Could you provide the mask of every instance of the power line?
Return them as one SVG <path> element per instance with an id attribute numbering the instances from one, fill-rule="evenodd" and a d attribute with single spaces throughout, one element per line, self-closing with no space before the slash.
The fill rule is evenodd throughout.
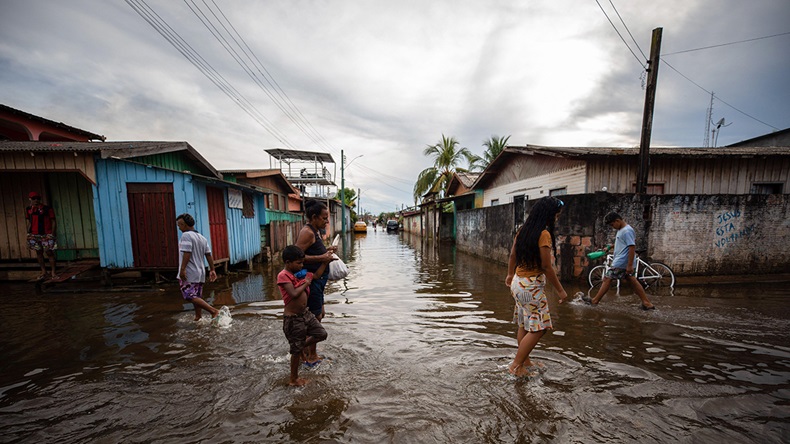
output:
<path id="1" fill-rule="evenodd" d="M 748 117 L 773 129 L 778 131 L 778 128 L 763 121 L 737 108 L 723 100 L 719 96 L 715 96 L 715 98 L 724 104 L 747 117 Z M 713 93 L 700 85 L 685 75 L 675 68 L 665 60 L 661 58 L 662 62 L 681 76 L 696 86 L 703 91 L 710 95 L 713 95 Z"/>
<path id="2" fill-rule="evenodd" d="M 127 4 L 169 43 L 206 77 L 244 111 L 279 141 L 288 147 L 294 147 L 280 131 L 237 90 L 190 45 L 160 16 L 143 0 L 125 0 Z"/>
<path id="3" fill-rule="evenodd" d="M 366 166 L 362 164 L 357 165 L 361 168 L 365 169 L 380 176 L 388 178 L 395 181 L 410 185 L 412 184 L 412 182 L 401 178 L 383 173 Z"/>
<path id="4" fill-rule="evenodd" d="M 644 63 L 634 52 L 623 37 L 622 35 L 610 18 L 609 16 L 603 8 L 598 0 L 595 0 L 601 10 L 611 25 L 622 41 L 637 61 L 644 70 L 646 68 Z"/>
<path id="5" fill-rule="evenodd" d="M 276 80 L 266 68 L 258 57 L 254 53 L 247 43 L 219 7 L 214 0 L 211 1 L 217 8 L 217 9 L 242 42 L 249 52 L 255 59 L 260 67 L 266 74 L 264 77 L 268 74 L 267 82 L 269 78 L 274 84 L 275 88 L 279 95 L 285 99 L 290 106 L 296 113 L 329 148 L 337 154 L 337 149 L 332 146 L 315 128 L 293 102 L 284 90 L 280 86 Z"/>
<path id="6" fill-rule="evenodd" d="M 612 1 L 613 0 L 609 0 L 609 2 L 616 13 L 618 17 L 628 33 L 634 43 L 645 60 L 649 58 L 648 57 L 641 48 L 636 40 L 633 36 L 628 27 L 621 16 L 619 12 Z"/>
<path id="7" fill-rule="evenodd" d="M 364 171 L 364 170 L 359 171 L 361 174 L 365 175 L 374 179 L 379 179 L 378 184 L 386 186 L 391 188 L 399 192 L 409 195 L 411 194 L 411 192 L 405 191 L 387 183 L 386 181 L 380 181 L 381 177 L 380 178 L 381 173 L 377 172 L 376 171 L 366 167 L 367 169 L 375 172 L 376 176 L 373 175 Z"/>
<path id="8" fill-rule="evenodd" d="M 714 45 L 680 51 L 664 54 L 661 55 L 662 57 L 670 55 L 674 55 L 679 54 L 697 51 L 714 48 L 737 44 L 742 43 L 765 39 L 786 35 L 790 34 L 790 32 L 786 32 L 782 33 L 766 36 L 760 37 L 743 40 L 732 42 Z"/>
<path id="9" fill-rule="evenodd" d="M 191 0 L 192 6 L 185 0 L 187 6 L 206 28 L 255 83 L 274 103 L 296 127 L 317 145 L 326 144 L 331 150 L 331 147 L 307 120 L 289 98 L 286 104 L 284 93 L 279 86 L 275 87 L 276 81 L 245 42 L 246 50 L 227 27 L 231 27 L 240 40 L 244 40 L 216 2 L 211 2 L 228 25 L 226 26 L 214 10 L 203 0 L 205 6 L 230 38 L 250 62 L 254 65 L 256 59 L 259 66 L 254 66 L 271 88 L 267 88 L 254 72 L 253 68 L 244 59 L 215 24 L 197 4 L 194 0 Z M 272 91 L 280 97 L 275 97 Z M 295 111 L 299 116 L 294 115 Z"/>

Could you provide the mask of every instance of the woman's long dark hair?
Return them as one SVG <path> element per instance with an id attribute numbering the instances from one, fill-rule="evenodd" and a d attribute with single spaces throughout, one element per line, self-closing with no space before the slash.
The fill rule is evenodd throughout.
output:
<path id="1" fill-rule="evenodd" d="M 552 252 L 556 251 L 554 231 L 555 216 L 563 207 L 563 202 L 554 197 L 543 197 L 536 202 L 531 209 L 525 222 L 517 234 L 515 243 L 516 261 L 517 266 L 522 266 L 528 269 L 535 269 L 541 267 L 540 251 L 538 246 L 538 242 L 541 234 L 544 229 L 548 230 L 551 236 L 552 242 Z"/>
<path id="2" fill-rule="evenodd" d="M 310 199 L 305 204 L 305 213 L 309 223 L 315 217 L 320 216 L 323 210 L 327 208 L 323 202 L 314 199 Z"/>

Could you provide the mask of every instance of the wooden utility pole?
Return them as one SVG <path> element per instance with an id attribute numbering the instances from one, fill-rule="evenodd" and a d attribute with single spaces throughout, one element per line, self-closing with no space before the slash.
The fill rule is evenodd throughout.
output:
<path id="1" fill-rule="evenodd" d="M 650 57 L 647 70 L 648 74 L 647 78 L 646 93 L 641 136 L 640 143 L 639 162 L 636 185 L 636 193 L 643 194 L 646 192 L 649 167 L 649 150 L 651 138 L 654 106 L 659 64 L 660 56 L 659 58 L 663 28 L 657 28 L 653 30 L 652 37 Z"/>

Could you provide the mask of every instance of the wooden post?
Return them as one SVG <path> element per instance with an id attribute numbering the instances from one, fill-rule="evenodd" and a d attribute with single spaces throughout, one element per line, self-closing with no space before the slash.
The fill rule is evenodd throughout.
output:
<path id="1" fill-rule="evenodd" d="M 653 30 L 652 37 L 650 57 L 647 70 L 648 72 L 641 138 L 640 143 L 639 161 L 636 185 L 636 193 L 643 195 L 646 191 L 649 167 L 649 151 L 652 129 L 653 114 L 655 102 L 656 85 L 658 76 L 659 60 L 660 49 L 662 36 L 662 28 L 657 28 Z"/>

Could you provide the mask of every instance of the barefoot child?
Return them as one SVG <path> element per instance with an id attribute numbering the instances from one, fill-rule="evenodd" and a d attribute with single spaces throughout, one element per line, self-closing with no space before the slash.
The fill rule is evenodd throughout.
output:
<path id="1" fill-rule="evenodd" d="M 555 288 L 561 303 L 568 297 L 555 273 L 552 263 L 553 252 L 555 252 L 554 225 L 562 210 L 563 202 L 553 197 L 543 197 L 534 204 L 524 224 L 518 232 L 511 248 L 506 281 L 516 302 L 516 309 L 513 322 L 518 324 L 518 350 L 514 360 L 509 367 L 509 372 L 518 377 L 532 375 L 542 364 L 531 362 L 529 355 L 547 329 L 553 328 L 544 286 L 547 281 Z"/>
<path id="2" fill-rule="evenodd" d="M 305 254 L 301 249 L 294 245 L 289 245 L 281 252 L 285 268 L 277 275 L 277 283 L 283 297 L 283 301 L 285 305 L 284 312 L 283 331 L 290 346 L 290 386 L 304 386 L 309 381 L 298 377 L 298 371 L 303 352 L 309 347 L 327 338 L 327 333 L 315 316 L 307 307 L 307 300 L 314 274 L 308 272 L 303 280 L 294 275 L 303 269 Z M 316 271 L 314 276 L 322 276 L 327 263 L 323 263 Z"/>
<path id="3" fill-rule="evenodd" d="M 202 309 L 207 310 L 213 318 L 219 314 L 219 310 L 213 307 L 202 299 L 203 286 L 206 279 L 205 267 L 203 261 L 204 255 L 208 263 L 210 270 L 209 276 L 210 282 L 214 282 L 217 278 L 211 252 L 207 239 L 194 229 L 195 219 L 189 214 L 185 213 L 177 216 L 177 226 L 183 232 L 179 244 L 179 284 L 183 298 L 193 304 L 195 311 L 195 321 L 201 320 Z"/>

